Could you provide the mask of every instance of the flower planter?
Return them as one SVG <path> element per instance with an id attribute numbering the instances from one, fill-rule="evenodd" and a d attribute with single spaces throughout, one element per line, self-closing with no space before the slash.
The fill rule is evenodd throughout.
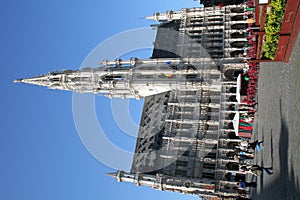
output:
<path id="1" fill-rule="evenodd" d="M 275 57 L 273 61 L 281 61 L 288 62 L 290 56 L 296 39 L 299 31 L 300 25 L 300 1 L 298 0 L 287 0 L 286 8 L 285 11 L 281 26 L 281 29 L 279 33 L 279 39 Z"/>
<path id="2" fill-rule="evenodd" d="M 279 40 L 274 61 L 279 61 L 279 62 L 284 60 L 286 52 L 288 45 L 287 45 L 289 42 L 290 36 L 286 36 L 288 35 L 284 36 L 280 36 L 279 39 Z"/>
<path id="3" fill-rule="evenodd" d="M 287 0 L 287 2 L 284 15 L 282 22 L 281 31 L 283 33 L 290 33 L 292 30 L 294 25 L 295 17 L 296 16 L 299 5 L 299 0 Z"/>

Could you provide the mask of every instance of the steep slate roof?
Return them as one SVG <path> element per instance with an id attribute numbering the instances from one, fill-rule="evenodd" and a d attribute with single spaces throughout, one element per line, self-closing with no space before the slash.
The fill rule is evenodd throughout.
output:
<path id="1" fill-rule="evenodd" d="M 137 139 L 136 144 L 135 152 L 131 168 L 131 173 L 146 172 L 150 173 L 154 173 L 158 170 L 164 166 L 159 166 L 159 160 L 158 162 L 160 152 L 162 137 L 161 139 L 166 116 L 167 103 L 171 92 L 167 92 L 147 97 L 144 100 L 144 104 L 141 118 L 139 131 Z M 178 29 L 179 31 L 180 21 L 172 21 L 165 23 L 159 24 L 157 27 L 157 33 L 152 54 L 152 58 L 178 58 L 177 51 L 177 46 L 179 35 Z"/>
<path id="2" fill-rule="evenodd" d="M 131 173 L 146 172 L 153 172 L 159 169 L 157 160 L 160 159 L 159 156 L 161 146 L 162 136 L 167 111 L 167 107 L 166 103 L 168 102 L 170 92 L 165 92 L 167 93 L 163 93 L 151 96 L 145 98 L 144 103 L 138 135 L 136 145 L 135 152 L 133 160 L 131 169 Z"/>
<path id="3" fill-rule="evenodd" d="M 158 28 L 153 51 L 152 58 L 178 58 L 177 51 L 177 47 L 179 35 L 179 30 L 180 22 L 178 21 L 172 21 L 170 22 L 169 22 L 158 25 Z"/>

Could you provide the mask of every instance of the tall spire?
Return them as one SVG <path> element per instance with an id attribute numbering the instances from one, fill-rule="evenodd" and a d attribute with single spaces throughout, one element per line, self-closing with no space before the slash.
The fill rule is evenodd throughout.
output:
<path id="1" fill-rule="evenodd" d="M 205 79 L 209 78 L 209 74 L 200 74 L 203 66 L 207 67 L 213 64 L 210 59 L 200 58 L 202 62 L 200 68 L 191 67 L 191 63 L 197 63 L 199 62 L 197 58 L 171 58 L 141 59 L 133 58 L 129 60 L 116 59 L 115 61 L 103 61 L 100 67 L 96 68 L 86 68 L 78 70 L 66 70 L 59 72 L 52 72 L 44 75 L 28 78 L 15 80 L 14 82 L 19 82 L 43 86 L 52 89 L 66 90 L 83 93 L 92 93 L 102 95 L 111 98 L 132 98 L 139 99 L 148 96 L 182 88 L 183 89 L 187 89 L 196 90 L 202 87 L 207 87 L 208 82 L 206 83 L 202 83 Z M 212 69 L 209 73 L 215 73 Z M 203 76 L 202 78 L 198 76 Z"/>
<path id="2" fill-rule="evenodd" d="M 14 83 L 19 83 L 17 82 L 31 84 L 42 86 L 46 86 L 50 85 L 50 80 L 45 76 L 44 75 L 35 77 L 20 79 L 14 80 Z"/>
<path id="3" fill-rule="evenodd" d="M 84 77 L 85 74 L 87 75 L 87 73 L 79 73 L 79 71 L 77 70 L 63 70 L 65 71 L 57 72 L 50 72 L 50 73 L 38 76 L 14 80 L 15 83 L 23 83 L 37 85 L 46 87 L 50 89 L 68 90 L 71 91 L 80 91 L 81 88 L 89 83 Z"/>
<path id="4" fill-rule="evenodd" d="M 67 85 L 62 84 L 64 79 L 66 79 L 66 77 L 70 72 L 74 72 L 70 70 L 67 70 L 63 72 L 53 72 L 43 75 L 27 78 L 22 79 L 18 79 L 14 80 L 14 83 L 19 83 L 17 82 L 23 83 L 37 85 L 47 87 L 52 89 L 69 90 L 71 89 L 65 86 Z"/>

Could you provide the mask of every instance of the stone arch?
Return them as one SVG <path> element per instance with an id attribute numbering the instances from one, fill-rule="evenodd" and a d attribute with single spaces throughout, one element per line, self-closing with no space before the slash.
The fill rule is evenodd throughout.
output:
<path id="1" fill-rule="evenodd" d="M 234 13 L 243 13 L 244 12 L 244 8 L 240 7 L 234 7 L 236 8 L 231 8 L 231 12 Z"/>
<path id="2" fill-rule="evenodd" d="M 229 89 L 229 92 L 232 93 L 236 93 L 236 87 L 233 87 Z"/>
<path id="3" fill-rule="evenodd" d="M 234 129 L 233 123 L 231 122 L 229 123 L 227 124 L 229 125 L 227 125 L 229 129 Z"/>
<path id="4" fill-rule="evenodd" d="M 242 69 L 234 68 L 228 68 L 224 70 L 224 76 L 227 78 L 231 80 L 235 80 L 238 75 L 238 74 L 242 73 Z"/>
<path id="5" fill-rule="evenodd" d="M 242 54 L 243 56 L 244 51 L 242 50 L 237 50 L 230 52 L 231 57 L 238 57 Z"/>
<path id="6" fill-rule="evenodd" d="M 235 15 L 231 17 L 232 22 L 233 21 L 237 21 L 244 20 L 244 16 L 242 15 Z"/>
<path id="7" fill-rule="evenodd" d="M 235 116 L 235 113 L 230 113 L 228 116 L 229 119 L 233 120 Z"/>
<path id="8" fill-rule="evenodd" d="M 232 151 L 230 151 L 226 153 L 226 157 L 230 159 L 233 159 L 236 154 L 236 152 Z"/>
<path id="9" fill-rule="evenodd" d="M 237 137 L 235 133 L 236 132 L 230 132 L 226 135 L 231 139 L 239 139 L 238 135 Z"/>
<path id="10" fill-rule="evenodd" d="M 230 96 L 229 99 L 229 101 L 233 102 L 237 102 L 236 97 L 237 96 Z"/>
<path id="11" fill-rule="evenodd" d="M 227 173 L 223 176 L 229 181 L 239 182 L 240 181 L 245 181 L 246 179 L 245 174 L 241 174 L 237 173 L 234 175 L 230 172 Z"/>
<path id="12" fill-rule="evenodd" d="M 229 172 L 224 175 L 224 176 L 226 180 L 231 181 L 239 182 L 240 181 L 245 181 L 245 174 L 241 174 L 237 173 L 236 174 L 234 177 L 231 172 Z"/>
<path id="13" fill-rule="evenodd" d="M 233 34 L 232 32 L 230 36 L 233 38 L 245 38 L 245 33 L 235 32 Z"/>
<path id="14" fill-rule="evenodd" d="M 231 181 L 231 173 L 229 172 L 224 175 L 224 176 L 227 181 Z"/>
<path id="15" fill-rule="evenodd" d="M 229 110 L 234 111 L 235 111 L 235 105 L 229 105 L 228 108 Z"/>
<path id="16" fill-rule="evenodd" d="M 242 29 L 242 30 L 247 28 L 248 24 L 246 23 L 236 23 L 232 25 L 231 26 L 232 29 L 237 29 L 238 30 Z"/>
<path id="17" fill-rule="evenodd" d="M 231 47 L 242 48 L 247 44 L 247 41 L 235 41 L 230 43 Z"/>
<path id="18" fill-rule="evenodd" d="M 239 169 L 239 164 L 235 162 L 228 162 L 226 165 L 227 169 L 230 170 L 238 171 Z"/>
<path id="19" fill-rule="evenodd" d="M 227 145 L 228 148 L 232 149 L 236 146 L 238 146 L 238 142 L 232 141 L 230 142 L 228 142 Z"/>

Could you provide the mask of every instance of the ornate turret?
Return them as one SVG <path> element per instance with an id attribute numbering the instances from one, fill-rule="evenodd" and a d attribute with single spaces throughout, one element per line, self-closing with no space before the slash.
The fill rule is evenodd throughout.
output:
<path id="1" fill-rule="evenodd" d="M 108 176 L 115 178 L 119 182 L 129 182 L 134 184 L 138 186 L 147 186 L 158 190 L 177 191 L 175 192 L 186 193 L 197 194 L 201 193 L 203 197 L 204 196 L 208 196 L 213 193 L 215 189 L 215 185 L 213 181 L 208 180 L 204 180 L 189 178 L 172 177 L 165 175 L 159 173 L 154 175 L 145 173 L 128 173 L 120 170 L 114 173 L 107 173 Z"/>
<path id="2" fill-rule="evenodd" d="M 151 16 L 144 17 L 146 18 L 144 19 L 154 20 L 158 22 L 162 22 L 167 21 L 177 20 L 181 19 L 182 15 L 181 11 L 174 11 L 170 10 L 164 13 L 157 13 L 157 12 L 155 13 Z"/>

